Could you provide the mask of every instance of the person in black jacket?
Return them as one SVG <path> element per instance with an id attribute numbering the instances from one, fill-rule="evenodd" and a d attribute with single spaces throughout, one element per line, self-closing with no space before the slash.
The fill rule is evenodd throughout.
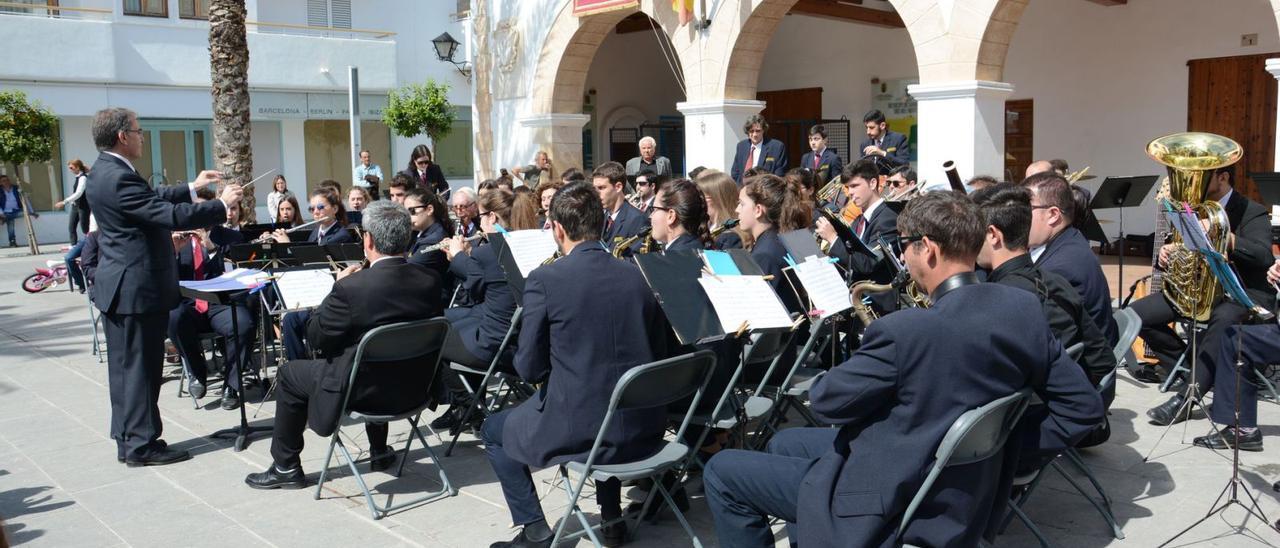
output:
<path id="1" fill-rule="evenodd" d="M 862 157 L 871 156 L 879 156 L 887 158 L 896 166 L 910 164 L 910 155 L 908 139 L 905 135 L 891 131 L 887 126 L 887 119 L 881 111 L 873 109 L 866 114 L 863 119 L 867 137 L 860 144 L 858 149 Z"/>
<path id="2" fill-rule="evenodd" d="M 642 232 L 648 225 L 648 218 L 625 199 L 625 169 L 619 162 L 606 162 L 592 172 L 592 183 L 603 205 L 606 217 L 600 239 L 612 251 L 614 246 L 623 241 Z M 638 242 L 634 245 L 638 247 Z"/>
<path id="3" fill-rule="evenodd" d="M 816 225 L 818 235 L 831 244 L 830 255 L 838 260 L 841 267 L 852 270 L 854 280 L 870 280 L 882 284 L 890 282 L 896 273 L 884 254 L 895 251 L 881 249 L 881 242 L 887 242 L 891 249 L 897 238 L 897 213 L 885 204 L 881 194 L 883 189 L 880 178 L 883 165 L 873 160 L 861 160 L 846 167 L 841 176 L 841 181 L 847 193 L 863 212 L 849 226 L 871 254 L 860 250 L 850 253 L 848 247 L 838 240 L 835 230 L 825 218 L 819 219 Z M 896 292 L 885 292 L 872 297 L 878 313 L 882 315 L 897 309 Z"/>
<path id="4" fill-rule="evenodd" d="M 439 278 L 434 272 L 404 260 L 411 239 L 409 215 L 403 207 L 388 201 L 377 201 L 365 209 L 363 247 L 370 267 L 351 266 L 339 273 L 337 283 L 312 316 L 307 326 L 307 339 L 322 358 L 313 360 L 292 360 L 279 370 L 276 409 L 271 450 L 273 463 L 265 472 L 250 474 L 244 480 L 251 488 L 264 489 L 305 487 L 306 480 L 300 464 L 304 430 L 308 427 L 321 436 L 330 436 L 338 425 L 356 348 L 361 338 L 371 329 L 389 324 L 433 318 L 441 313 Z M 423 401 L 422 387 L 427 385 L 429 368 L 417 361 L 381 363 L 362 370 L 352 391 L 350 406 L 372 413 L 397 414 L 413 408 Z M 394 452 L 387 445 L 387 424 L 366 423 L 370 447 L 372 469 L 385 470 L 395 461 Z"/>
<path id="5" fill-rule="evenodd" d="M 454 235 L 453 224 L 443 203 L 438 196 L 431 192 L 420 188 L 414 188 L 407 193 L 403 204 L 410 214 L 414 233 L 414 240 L 410 247 L 408 260 L 437 272 L 445 282 L 442 289 L 450 287 L 449 262 L 442 248 L 431 251 L 423 251 L 437 245 Z"/>
<path id="6" fill-rule="evenodd" d="M 843 173 L 844 164 L 837 152 L 828 147 L 828 135 L 824 125 L 819 124 L 811 127 L 808 133 L 808 141 L 811 151 L 804 154 L 798 167 L 810 169 L 817 178 L 817 186 L 820 188 L 833 179 Z"/>
<path id="7" fill-rule="evenodd" d="M 433 192 L 441 196 L 442 200 L 448 201 L 450 188 L 439 165 L 433 162 L 433 153 L 425 144 L 421 144 L 412 149 L 408 166 L 400 174 L 408 178 L 411 182 L 419 187 Z"/>
<path id="8" fill-rule="evenodd" d="M 98 228 L 99 259 L 92 288 L 93 303 L 102 313 L 108 347 L 108 379 L 112 405 L 111 434 L 117 445 L 117 458 L 132 466 L 169 464 L 190 458 L 189 452 L 171 449 L 161 438 L 162 422 L 157 404 L 163 363 L 165 328 L 169 311 L 179 303 L 178 278 L 170 230 L 214 225 L 226 219 L 228 210 L 237 207 L 242 193 L 238 184 L 227 184 L 218 199 L 192 205 L 194 191 L 220 179 L 218 171 L 203 171 L 192 184 L 151 188 L 130 162 L 142 158 L 144 131 L 139 127 L 136 114 L 126 108 L 108 108 L 96 113 L 91 127 L 95 144 L 101 152 L 92 169 L 86 191 Z"/>
<path id="9" fill-rule="evenodd" d="M 625 372 L 663 355 L 660 338 L 665 339 L 664 317 L 638 269 L 614 258 L 596 242 L 604 223 L 604 208 L 594 188 L 586 183 L 569 183 L 554 196 L 550 213 L 554 234 L 564 257 L 529 274 L 523 295 L 524 313 L 514 367 L 523 379 L 543 386 L 529 401 L 486 418 L 481 430 L 486 454 L 499 480 L 514 523 L 523 527 L 513 541 L 496 543 L 491 546 L 549 547 L 552 533 L 544 517 L 530 470 L 586 459 L 603 420 L 614 386 Z M 652 455 L 660 448 L 666 420 L 664 408 L 632 409 L 616 413 L 596 462 L 600 464 L 638 460 Z M 596 482 L 596 493 L 603 520 L 621 518 L 619 481 Z M 605 544 L 614 545 L 625 537 L 625 523 L 615 523 L 604 530 Z M 584 282 L 607 281 L 607 288 Z M 607 294 L 608 306 L 600 306 L 600 298 Z"/>
<path id="10" fill-rule="evenodd" d="M 785 144 L 779 140 L 767 137 L 768 122 L 760 115 L 750 115 L 742 126 L 747 138 L 739 142 L 736 147 L 734 159 L 730 169 L 730 174 L 739 187 L 746 184 L 749 171 L 754 169 L 781 177 L 787 172 L 789 159 Z"/>
<path id="11" fill-rule="evenodd" d="M 1267 279 L 1267 270 L 1275 260 L 1271 248 L 1271 227 L 1267 209 L 1233 189 L 1235 166 L 1230 166 L 1214 171 L 1208 185 L 1206 198 L 1217 202 L 1222 206 L 1230 224 L 1230 233 L 1227 237 L 1228 259 L 1238 272 L 1240 280 L 1251 300 L 1261 306 L 1270 307 L 1277 297 L 1274 287 Z M 1159 370 L 1145 369 L 1138 374 L 1148 381 L 1158 381 L 1169 373 L 1188 345 L 1167 325 L 1179 316 L 1164 294 L 1154 294 L 1135 301 L 1130 306 L 1144 321 L 1140 334 L 1159 359 Z M 1246 320 L 1250 313 L 1243 306 L 1233 301 L 1223 299 L 1214 305 L 1208 321 L 1202 323 L 1203 329 L 1199 334 L 1198 348 L 1215 349 L 1219 344 L 1217 340 L 1228 327 Z M 1189 391 L 1184 387 L 1165 403 L 1148 411 L 1147 415 L 1155 423 L 1165 425 L 1185 420 L 1191 407 L 1183 405 Z M 1195 382 L 1199 384 L 1202 395 L 1212 383 L 1212 373 L 1206 368 L 1197 368 Z M 1167 268 L 1169 254 L 1177 249 L 1167 243 L 1159 252 L 1158 268 Z"/>
<path id="12" fill-rule="evenodd" d="M 789 312 L 803 312 L 797 295 L 785 278 L 784 268 L 788 267 L 787 252 L 778 233 L 799 229 L 808 225 L 809 213 L 803 210 L 800 190 L 786 183 L 782 178 L 767 174 L 750 179 L 740 192 L 737 212 L 741 228 L 752 236 L 754 244 L 751 248 L 751 257 L 762 270 L 764 275 L 772 277 L 769 282 Z"/>

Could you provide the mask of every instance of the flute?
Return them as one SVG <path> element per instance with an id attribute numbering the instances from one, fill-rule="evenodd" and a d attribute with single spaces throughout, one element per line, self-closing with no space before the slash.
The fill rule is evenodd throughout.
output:
<path id="1" fill-rule="evenodd" d="M 449 239 L 445 239 L 438 243 L 419 249 L 415 254 L 421 254 L 440 250 L 447 246 Z M 472 242 L 484 237 L 484 233 L 479 233 L 463 239 L 464 242 Z"/>
<path id="2" fill-rule="evenodd" d="M 290 228 L 285 231 L 287 233 L 291 233 L 300 230 L 308 228 L 321 222 L 318 220 L 314 220 L 309 222 Z"/>

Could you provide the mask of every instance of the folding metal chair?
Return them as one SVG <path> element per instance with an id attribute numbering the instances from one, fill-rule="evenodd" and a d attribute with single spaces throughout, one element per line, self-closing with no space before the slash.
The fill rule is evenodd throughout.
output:
<path id="1" fill-rule="evenodd" d="M 92 346 L 91 351 L 93 355 L 97 357 L 99 363 L 104 363 L 106 359 L 105 336 L 100 333 L 101 313 L 96 308 L 92 300 L 88 296 L 90 291 L 86 291 L 86 300 L 88 304 L 92 333 Z"/>
<path id="2" fill-rule="evenodd" d="M 924 481 L 908 505 L 896 532 L 896 541 L 900 543 L 915 513 L 944 469 L 951 467 L 977 463 L 998 456 L 1027 406 L 1031 390 L 1024 388 L 1018 392 L 998 399 L 988 404 L 961 414 L 954 422 L 940 443 L 935 453 L 935 459 Z"/>
<path id="3" fill-rule="evenodd" d="M 511 342 L 518 332 L 519 323 L 522 317 L 523 307 L 518 306 L 513 313 L 510 325 L 494 357 L 486 370 L 482 371 L 462 364 L 453 363 L 448 366 L 460 374 L 463 386 L 469 394 L 462 415 L 456 427 L 451 430 L 452 438 L 443 455 L 449 457 L 474 413 L 479 412 L 484 419 L 503 407 L 514 391 L 526 396 L 533 393 L 524 381 L 517 376 L 497 371 Z M 495 402 L 492 407 L 488 402 L 489 383 L 494 379 L 499 379 L 494 389 Z M 483 375 L 481 382 L 473 388 L 466 380 L 466 374 Z M 502 390 L 505 385 L 509 391 L 503 396 Z"/>
<path id="4" fill-rule="evenodd" d="M 818 320 L 811 320 L 810 325 L 809 336 L 789 372 L 777 386 L 765 386 L 764 380 L 757 389 L 757 394 L 767 390 L 776 395 L 777 401 L 768 417 L 762 421 L 756 433 L 757 447 L 763 447 L 766 430 L 774 434 L 790 409 L 796 409 L 809 426 L 822 425 L 804 404 L 810 387 L 826 370 L 802 366 L 812 354 L 826 322 Z"/>
<path id="5" fill-rule="evenodd" d="M 676 506 L 661 479 L 664 473 L 675 468 L 692 451 L 696 450 L 680 442 L 714 369 L 715 359 L 713 352 L 704 350 L 632 368 L 623 375 L 615 387 L 605 416 L 586 461 L 560 464 L 560 472 L 566 480 L 561 483 L 568 495 L 569 505 L 558 525 L 551 543 L 554 547 L 561 539 L 570 540 L 587 534 L 598 548 L 601 544 L 586 516 L 577 505 L 588 478 L 596 482 L 616 479 L 621 481 L 651 479 L 654 487 L 646 497 L 641 510 L 634 518 L 618 518 L 628 522 L 629 536 L 634 535 L 656 492 L 662 496 L 696 547 L 702 545 L 683 514 Z M 596 458 L 616 411 L 662 407 L 691 396 L 692 400 L 673 441 L 668 442 L 655 454 L 642 460 L 626 463 L 596 464 Z M 566 523 L 575 516 L 584 529 L 565 536 Z M 578 474 L 579 478 L 573 481 L 570 471 Z M 601 523 L 596 527 L 603 527 L 609 523 Z"/>
<path id="6" fill-rule="evenodd" d="M 344 391 L 342 412 L 345 424 L 373 422 L 388 423 L 406 419 L 411 427 L 395 476 L 399 477 L 403 471 L 414 437 L 421 441 L 437 471 L 443 488 L 432 491 L 412 500 L 391 504 L 395 494 L 389 494 L 386 505 L 377 505 L 353 457 L 340 437 L 341 425 L 334 431 L 316 489 L 315 498 L 320 499 L 322 490 L 334 452 L 334 447 L 338 448 L 361 489 L 373 519 L 377 520 L 398 509 L 453 496 L 457 494 L 439 460 L 418 427 L 419 416 L 431 403 L 431 385 L 438 371 L 440 352 L 450 328 L 448 321 L 443 318 L 393 324 L 379 327 L 368 332 L 363 336 L 357 348 L 347 386 Z M 421 366 L 430 370 L 427 383 L 421 390 L 422 403 L 398 414 L 380 414 L 366 413 L 350 407 L 351 394 L 358 381 L 358 373 L 365 364 L 375 364 L 379 362 L 402 362 L 412 360 L 421 362 Z"/>

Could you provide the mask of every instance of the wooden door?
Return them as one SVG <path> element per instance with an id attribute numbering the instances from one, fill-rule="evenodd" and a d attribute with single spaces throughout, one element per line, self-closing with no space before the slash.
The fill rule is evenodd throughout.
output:
<path id="1" fill-rule="evenodd" d="M 1033 125 L 1034 105 L 1032 99 L 1006 101 L 1005 114 L 1005 174 L 989 174 L 1007 181 L 1014 182 L 1021 180 L 1026 169 L 1033 161 Z"/>
<path id="2" fill-rule="evenodd" d="M 805 88 L 758 92 L 757 99 L 767 104 L 761 114 L 770 124 L 771 128 L 767 135 L 783 142 L 786 148 L 790 167 L 798 166 L 802 155 L 809 151 L 808 140 L 808 127 L 822 118 L 822 87 Z M 785 123 L 800 121 L 803 123 Z"/>
<path id="3" fill-rule="evenodd" d="M 1277 81 L 1265 68 L 1265 59 L 1277 57 L 1276 53 L 1266 54 L 1193 60 L 1188 62 L 1189 78 L 1187 130 L 1210 132 L 1230 137 L 1240 143 L 1244 149 L 1244 158 L 1237 166 L 1237 180 L 1235 188 L 1256 201 L 1262 201 L 1255 182 L 1247 174 L 1254 172 L 1274 172 L 1274 157 L 1277 99 Z"/>

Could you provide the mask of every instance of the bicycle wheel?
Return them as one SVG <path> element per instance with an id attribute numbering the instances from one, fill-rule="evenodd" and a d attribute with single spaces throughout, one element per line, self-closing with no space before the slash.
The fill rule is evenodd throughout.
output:
<path id="1" fill-rule="evenodd" d="M 39 273 L 35 273 L 24 279 L 22 283 L 22 288 L 29 293 L 37 293 L 47 288 L 51 285 L 52 278 Z"/>

